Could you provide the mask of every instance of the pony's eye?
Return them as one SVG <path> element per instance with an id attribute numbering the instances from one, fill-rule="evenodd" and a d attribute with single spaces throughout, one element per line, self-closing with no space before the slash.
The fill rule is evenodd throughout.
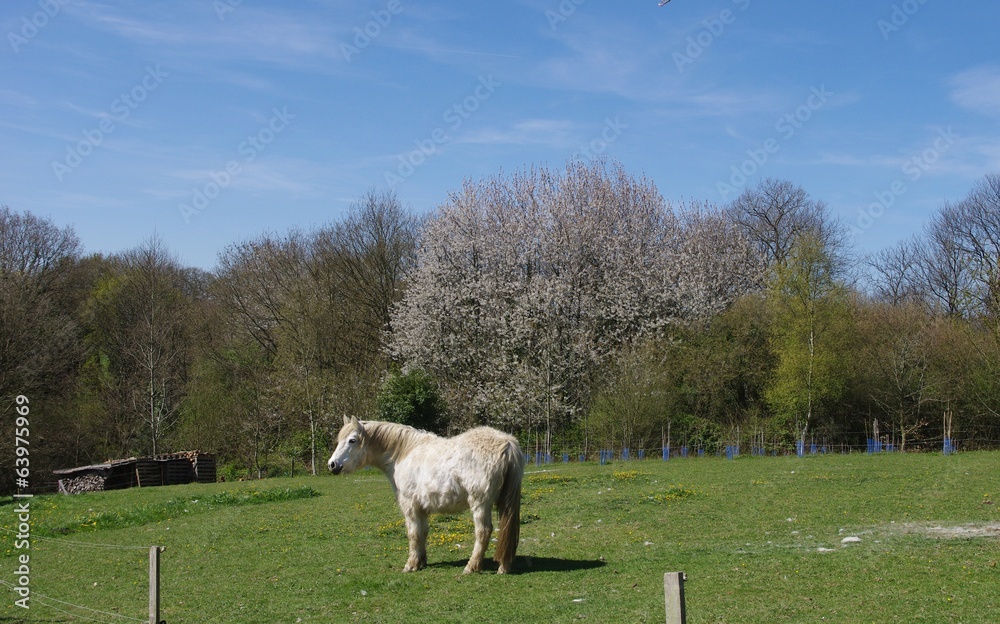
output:
<path id="1" fill-rule="evenodd" d="M 351 438 L 350 440 L 349 438 L 349 444 L 355 444 L 357 440 L 355 438 Z"/>

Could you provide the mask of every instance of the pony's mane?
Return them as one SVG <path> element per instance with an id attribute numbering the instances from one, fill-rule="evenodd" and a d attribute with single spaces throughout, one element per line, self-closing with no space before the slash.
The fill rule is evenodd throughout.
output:
<path id="1" fill-rule="evenodd" d="M 370 438 L 374 445 L 378 446 L 385 452 L 390 454 L 393 459 L 397 459 L 406 455 L 416 446 L 432 438 L 437 437 L 435 434 L 398 423 L 379 421 L 362 421 L 361 423 L 364 428 L 366 437 Z"/>

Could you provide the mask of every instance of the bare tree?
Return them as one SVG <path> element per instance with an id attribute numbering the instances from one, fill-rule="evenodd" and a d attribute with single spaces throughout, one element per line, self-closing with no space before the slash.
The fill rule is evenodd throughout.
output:
<path id="1" fill-rule="evenodd" d="M 5 423 L 13 423 L 15 397 L 22 394 L 30 400 L 31 420 L 31 466 L 33 474 L 40 474 L 52 465 L 56 436 L 62 434 L 56 426 L 72 393 L 73 377 L 84 356 L 75 312 L 75 268 L 79 260 L 80 244 L 72 229 L 57 227 L 50 221 L 0 205 L 0 412 Z M 0 436 L 0 464 L 14 466 L 14 435 Z M 0 492 L 13 492 L 14 470 L 8 470 L 0 475 Z"/>
<path id="2" fill-rule="evenodd" d="M 893 246 L 868 255 L 864 260 L 869 269 L 869 282 L 872 293 L 878 300 L 894 305 L 921 302 L 926 298 L 926 289 L 920 280 L 921 243 L 920 238 L 912 237 Z"/>
<path id="3" fill-rule="evenodd" d="M 731 203 L 728 209 L 733 219 L 764 256 L 769 267 L 774 268 L 785 264 L 799 238 L 807 234 L 824 247 L 838 265 L 844 264 L 847 241 L 846 230 L 842 224 L 830 214 L 824 202 L 811 199 L 804 189 L 785 180 L 767 178 L 753 187 L 747 189 Z"/>
<path id="4" fill-rule="evenodd" d="M 930 407 L 938 398 L 938 387 L 950 385 L 935 377 L 930 349 L 932 326 L 923 307 L 912 302 L 893 304 L 877 304 L 867 307 L 858 328 L 866 334 L 859 364 L 864 367 L 867 392 L 881 413 L 899 435 L 901 450 L 928 424 L 928 420 L 933 414 Z"/>
<path id="5" fill-rule="evenodd" d="M 252 240 L 232 245 L 221 252 L 217 270 L 218 279 L 215 285 L 216 295 L 234 330 L 244 333 L 258 343 L 270 358 L 275 357 L 278 347 L 277 329 L 296 320 L 288 316 L 287 303 L 297 282 L 301 281 L 305 273 L 306 242 L 301 232 L 293 231 L 283 239 L 273 235 L 264 235 Z"/>
<path id="6" fill-rule="evenodd" d="M 385 368 L 383 343 L 390 326 L 392 306 L 401 298 L 405 276 L 413 264 L 418 234 L 419 220 L 405 210 L 394 192 L 370 189 L 352 204 L 349 214 L 344 220 L 315 232 L 312 238 L 312 276 L 324 300 L 323 304 L 331 314 L 329 322 L 341 329 L 336 332 L 335 343 L 328 346 L 356 366 L 377 369 Z"/>
<path id="7" fill-rule="evenodd" d="M 932 219 L 925 229 L 918 263 L 921 279 L 928 292 L 928 303 L 931 309 L 956 318 L 969 315 L 973 309 L 970 295 L 973 283 L 970 257 L 964 250 L 960 238 L 959 213 L 952 205 L 946 205 Z"/>
<path id="8" fill-rule="evenodd" d="M 253 377 L 281 392 L 260 391 L 254 395 L 264 402 L 263 407 L 246 411 L 259 423 L 252 431 L 263 431 L 263 420 L 272 421 L 274 412 L 284 414 L 291 434 L 307 433 L 310 466 L 316 472 L 319 439 L 337 406 L 349 405 L 352 413 L 364 404 L 357 403 L 358 385 L 373 390 L 386 363 L 383 341 L 389 325 L 391 305 L 399 299 L 406 268 L 412 262 L 418 221 L 404 210 L 394 194 L 371 190 L 354 203 L 345 220 L 308 232 L 294 231 L 283 237 L 268 235 L 228 248 L 220 257 L 218 296 L 234 340 L 248 338 L 263 348 L 268 375 Z"/>
<path id="9" fill-rule="evenodd" d="M 967 197 L 955 206 L 949 206 L 944 209 L 957 245 L 963 254 L 968 257 L 971 285 L 971 302 L 981 314 L 1000 322 L 1000 174 L 990 174 L 978 182 Z"/>
<path id="10" fill-rule="evenodd" d="M 6 206 L 0 206 L 0 402 L 10 400 L 16 395 L 51 391 L 58 386 L 56 376 L 65 374 L 77 357 L 76 323 L 62 304 L 69 285 L 70 276 L 80 251 L 79 240 L 70 228 L 60 229 L 50 222 L 27 213 L 16 213 Z"/>
<path id="11" fill-rule="evenodd" d="M 189 321 L 190 299 L 185 296 L 184 273 L 159 238 L 155 237 L 118 258 L 116 270 L 99 285 L 92 304 L 90 322 L 103 393 L 117 423 L 119 451 L 160 453 L 165 433 L 177 422 L 190 358 Z"/>
<path id="12" fill-rule="evenodd" d="M 289 433 L 290 414 L 300 409 L 299 402 L 314 403 L 319 392 L 312 375 L 315 368 L 315 342 L 311 337 L 316 326 L 312 312 L 316 295 L 309 281 L 309 237 L 300 231 L 294 230 L 283 236 L 268 234 L 227 247 L 220 255 L 214 289 L 228 338 L 218 346 L 214 356 L 218 367 L 224 370 L 237 404 L 230 406 L 240 439 L 238 445 L 243 451 L 248 467 L 263 476 L 271 454 Z"/>

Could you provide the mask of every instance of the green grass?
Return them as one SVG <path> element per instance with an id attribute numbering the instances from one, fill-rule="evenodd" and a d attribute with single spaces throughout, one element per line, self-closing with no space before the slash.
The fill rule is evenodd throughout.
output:
<path id="1" fill-rule="evenodd" d="M 470 550 L 472 525 L 468 515 L 435 517 L 429 541 L 429 568 L 413 575 L 400 573 L 406 558 L 405 531 L 386 479 L 379 473 L 141 489 L 68 497 L 36 497 L 31 503 L 34 536 L 31 552 L 31 586 L 35 594 L 139 619 L 146 615 L 148 546 L 163 545 L 163 617 L 169 622 L 389 622 L 663 622 L 663 572 L 684 570 L 689 623 L 728 622 L 995 622 L 1000 608 L 1000 504 L 1000 452 L 953 455 L 868 455 L 649 461 L 528 467 L 523 492 L 521 543 L 514 575 L 461 575 Z M 36 603 L 26 615 L 10 592 L 0 609 L 0 621 L 83 621 Z M 0 553 L 1 569 L 16 569 L 11 539 L 4 539 Z M 12 507 L 0 505 L 0 527 L 13 528 Z M 87 548 L 80 543 L 137 546 L 134 550 Z M 843 537 L 859 537 L 861 542 L 842 544 Z"/>
<path id="2" fill-rule="evenodd" d="M 91 497 L 50 497 L 38 498 L 31 505 L 33 513 L 32 534 L 37 537 L 62 537 L 73 533 L 141 526 L 191 514 L 195 515 L 213 511 L 221 507 L 279 502 L 319 496 L 319 492 L 308 486 L 228 490 L 204 495 L 174 496 L 166 500 L 153 499 L 148 502 L 111 506 L 99 505 L 95 508 Z M 187 493 L 182 487 L 179 491 L 173 489 L 174 494 Z"/>

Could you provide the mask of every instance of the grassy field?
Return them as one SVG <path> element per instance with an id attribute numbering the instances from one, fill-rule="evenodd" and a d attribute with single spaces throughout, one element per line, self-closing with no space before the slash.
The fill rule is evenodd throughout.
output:
<path id="1" fill-rule="evenodd" d="M 1000 610 L 1000 453 L 976 452 L 951 456 L 902 454 L 648 461 L 528 467 L 523 492 L 521 544 L 514 575 L 461 575 L 472 542 L 469 516 L 435 518 L 429 541 L 429 569 L 413 574 L 400 573 L 406 558 L 406 536 L 386 479 L 379 473 L 154 488 L 32 500 L 31 610 L 14 607 L 15 593 L 5 590 L 0 622 L 132 621 L 146 617 L 148 546 L 163 545 L 163 614 L 168 623 L 386 622 L 663 622 L 663 572 L 684 570 L 689 623 L 726 622 L 998 622 Z M 5 532 L 0 555 L 4 582 L 12 582 L 16 565 L 12 533 Z M 0 506 L 0 526 L 8 531 L 16 526 L 12 503 Z M 66 602 L 105 612 L 83 611 Z"/>

